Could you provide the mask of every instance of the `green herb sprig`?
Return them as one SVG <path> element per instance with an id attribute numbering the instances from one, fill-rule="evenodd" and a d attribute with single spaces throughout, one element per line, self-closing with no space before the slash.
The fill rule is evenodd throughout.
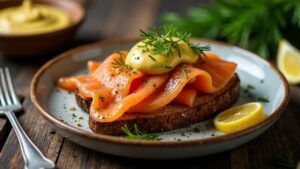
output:
<path id="1" fill-rule="evenodd" d="M 159 140 L 159 134 L 155 133 L 147 133 L 143 131 L 138 128 L 137 124 L 134 124 L 134 126 L 133 131 L 130 130 L 127 125 L 125 125 L 122 127 L 121 128 L 123 132 L 127 135 L 126 137 L 130 139 L 148 140 L 152 140 L 154 141 Z"/>
<path id="2" fill-rule="evenodd" d="M 179 58 L 180 57 L 182 56 L 179 44 L 180 41 L 186 42 L 196 55 L 200 55 L 205 51 L 211 50 L 209 46 L 200 46 L 200 44 L 194 44 L 189 42 L 191 35 L 190 33 L 182 32 L 176 27 L 172 25 L 164 25 L 158 30 L 154 28 L 151 28 L 146 32 L 140 29 L 141 35 L 144 39 L 144 44 L 145 45 L 139 46 L 144 48 L 144 51 L 150 51 L 154 54 L 168 55 L 168 56 L 176 54 Z"/>
<path id="3" fill-rule="evenodd" d="M 193 51 L 196 55 L 204 54 L 204 55 L 206 54 L 202 52 L 206 51 L 210 51 L 211 49 L 211 47 L 209 46 L 200 46 L 200 44 L 199 43 L 195 44 L 194 43 L 190 43 L 189 46 Z"/>
<path id="4" fill-rule="evenodd" d="M 187 67 L 183 66 L 182 65 L 181 70 L 183 74 L 185 79 L 188 79 L 188 74 L 186 74 L 190 72 L 191 71 L 185 68 Z"/>
<path id="5" fill-rule="evenodd" d="M 258 97 L 257 100 L 258 101 L 266 103 L 269 103 L 270 102 L 268 97 Z"/>
<path id="6" fill-rule="evenodd" d="M 293 153 L 289 151 L 287 152 L 286 152 L 282 154 L 279 156 L 278 157 L 276 163 L 278 165 L 288 168 L 292 169 L 296 166 L 294 164 Z"/>
<path id="7" fill-rule="evenodd" d="M 287 39 L 294 45 L 300 48 L 300 34 L 298 33 L 300 30 L 300 0 L 261 0 L 253 2 L 253 0 L 215 0 L 213 4 L 209 5 L 201 4 L 199 6 L 190 8 L 184 16 L 174 13 L 165 13 L 162 17 L 162 22 L 165 24 L 171 24 L 177 27 L 182 31 L 191 32 L 193 36 L 196 36 L 208 38 L 226 40 L 231 43 L 240 45 L 241 47 L 249 49 L 257 53 L 266 58 L 275 54 L 277 47 L 278 41 L 283 38 Z"/>
<path id="8" fill-rule="evenodd" d="M 123 56 L 122 52 L 119 51 L 115 52 L 119 54 L 119 58 L 118 59 L 114 59 L 114 62 L 112 63 L 114 68 L 120 68 L 125 67 L 126 68 L 130 68 L 130 67 L 127 63 L 126 65 L 124 58 L 123 60 Z"/>

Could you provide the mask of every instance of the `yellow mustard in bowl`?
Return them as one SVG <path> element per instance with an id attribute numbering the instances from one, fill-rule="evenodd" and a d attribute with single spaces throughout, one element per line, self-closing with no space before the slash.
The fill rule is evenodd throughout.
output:
<path id="1" fill-rule="evenodd" d="M 21 6 L 7 8 L 0 10 L 0 34 L 19 35 L 28 35 L 46 33 L 51 32 L 62 29 L 70 25 L 71 23 L 70 17 L 63 11 L 57 8 L 45 5 L 38 4 L 34 4 L 31 0 L 24 0 Z"/>

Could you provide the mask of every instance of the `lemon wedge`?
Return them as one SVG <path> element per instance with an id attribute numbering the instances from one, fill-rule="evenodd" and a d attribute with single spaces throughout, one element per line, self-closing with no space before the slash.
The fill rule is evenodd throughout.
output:
<path id="1" fill-rule="evenodd" d="M 290 84 L 295 84 L 300 83 L 300 51 L 293 46 L 288 42 L 285 40 L 281 40 L 279 43 L 279 48 L 277 58 L 277 65 L 280 70 L 285 76 L 287 80 Z"/>
<path id="2" fill-rule="evenodd" d="M 258 102 L 251 102 L 253 103 L 249 103 L 237 106 L 226 110 L 217 115 L 214 119 L 214 124 L 217 129 L 225 133 L 230 133 L 242 130 L 254 125 L 264 120 L 266 117 L 264 113 L 262 104 Z"/>

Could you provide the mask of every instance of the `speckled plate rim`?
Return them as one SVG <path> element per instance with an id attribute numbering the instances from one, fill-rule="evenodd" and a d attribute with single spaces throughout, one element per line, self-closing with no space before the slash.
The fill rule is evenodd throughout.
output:
<path id="1" fill-rule="evenodd" d="M 108 46 L 114 44 L 126 44 L 126 43 L 138 40 L 137 38 L 128 38 L 130 39 L 109 40 L 97 42 L 90 44 L 84 45 L 70 50 L 63 53 L 52 59 L 42 66 L 37 72 L 34 76 L 31 83 L 30 93 L 31 99 L 34 104 L 37 108 L 43 117 L 57 127 L 77 135 L 91 139 L 97 140 L 103 142 L 109 142 L 114 143 L 141 146 L 159 146 L 163 147 L 165 146 L 169 147 L 184 146 L 193 146 L 206 145 L 220 143 L 239 138 L 246 135 L 265 127 L 272 122 L 277 120 L 280 116 L 287 105 L 289 100 L 290 93 L 289 92 L 289 87 L 287 81 L 280 71 L 272 64 L 253 53 L 241 48 L 232 45 L 217 41 L 204 39 L 200 38 L 193 38 L 193 40 L 206 42 L 211 44 L 215 44 L 221 46 L 231 47 L 251 55 L 258 61 L 270 66 L 271 69 L 278 75 L 284 86 L 285 93 L 284 94 L 284 99 L 276 110 L 262 122 L 244 130 L 237 132 L 220 136 L 209 138 L 203 138 L 190 140 L 176 141 L 157 141 L 135 140 L 128 139 L 124 137 L 119 137 L 101 134 L 91 133 L 93 132 L 87 132 L 82 129 L 76 128 L 68 125 L 62 122 L 54 116 L 46 109 L 42 105 L 36 94 L 37 86 L 41 76 L 47 71 L 47 69 L 61 60 L 67 57 L 71 57 L 73 54 L 89 48 L 98 47 L 103 47 Z"/>

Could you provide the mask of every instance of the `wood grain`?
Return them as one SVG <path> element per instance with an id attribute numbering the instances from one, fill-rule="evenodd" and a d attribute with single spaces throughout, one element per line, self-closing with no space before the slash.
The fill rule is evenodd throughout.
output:
<path id="1" fill-rule="evenodd" d="M 155 168 L 194 169 L 198 168 L 205 169 L 284 169 L 276 164 L 276 160 L 277 156 L 287 151 L 293 151 L 295 162 L 300 160 L 300 93 L 300 86 L 291 86 L 291 97 L 289 105 L 281 117 L 270 130 L 256 139 L 248 143 L 233 150 L 209 156 L 189 159 L 175 160 L 142 160 L 119 157 L 105 154 L 84 148 L 55 133 L 49 123 L 42 118 L 32 104 L 29 97 L 29 88 L 31 79 L 36 70 L 48 59 L 33 60 L 25 61 L 9 60 L 1 56 L 0 59 L 0 67 L 6 66 L 10 68 L 19 95 L 24 96 L 24 112 L 19 115 L 19 120 L 24 129 L 32 140 L 42 151 L 45 155 L 55 162 L 60 169 L 79 169 L 83 168 L 100 169 L 133 169 L 140 168 L 151 169 Z M 120 38 L 138 35 L 137 29 L 160 24 L 159 15 L 165 12 L 175 12 L 184 13 L 190 7 L 194 6 L 200 2 L 196 0 L 177 1 L 171 0 L 147 0 L 143 1 L 137 0 L 86 0 L 85 5 L 88 15 L 87 19 L 75 41 L 71 44 L 79 45 L 83 43 L 101 39 Z M 5 118 L 0 117 L 0 169 L 22 169 L 24 164 L 16 137 L 14 132 Z"/>
<path id="2" fill-rule="evenodd" d="M 1 151 L 4 144 L 7 138 L 11 128 L 11 126 L 5 118 L 4 120 L 4 117 L 0 119 L 0 151 Z"/>
<path id="3" fill-rule="evenodd" d="M 0 116 L 0 152 L 9 134 L 11 127 L 11 126 L 8 122 L 4 116 Z M 0 67 L 6 67 L 10 68 L 10 71 L 12 75 L 15 75 L 19 70 L 21 66 L 20 64 L 14 64 L 6 60 L 5 58 L 1 57 L 0 58 Z"/>
<path id="4" fill-rule="evenodd" d="M 23 105 L 26 113 L 22 114 L 19 118 L 20 123 L 28 135 L 31 139 L 42 152 L 48 156 L 51 160 L 56 161 L 59 154 L 60 148 L 63 142 L 63 137 L 53 132 L 52 128 L 50 126 L 39 114 L 32 104 L 28 96 L 25 100 Z M 24 163 L 22 158 L 21 153 L 15 133 L 12 131 L 9 135 L 0 154 L 0 164 L 3 169 L 10 168 L 20 168 L 20 169 L 24 167 Z"/>
<path id="5" fill-rule="evenodd" d="M 37 111 L 33 106 L 30 99 L 29 94 L 29 88 L 32 76 L 36 71 L 38 67 L 34 63 L 30 66 L 24 66 L 18 70 L 17 76 L 13 76 L 15 86 L 19 95 L 26 97 L 23 104 L 24 110 L 25 113 L 20 114 L 19 119 L 20 123 L 28 135 L 38 147 L 54 161 L 55 161 L 58 156 L 59 151 L 62 143 L 63 137 L 55 134 L 47 122 L 39 115 Z M 15 133 L 12 129 L 8 137 L 0 154 L 0 161 L 1 167 L 6 168 L 11 168 L 9 167 L 18 168 L 23 168 L 23 164 L 24 165 L 20 150 Z"/>
<path id="6" fill-rule="evenodd" d="M 300 88 L 295 86 L 291 86 L 291 93 L 292 95 L 289 104 L 284 112 L 280 118 L 271 129 L 261 136 L 247 144 L 240 147 L 231 151 L 231 168 L 233 169 L 246 168 L 244 169 L 261 168 L 272 169 L 279 168 L 283 168 L 276 164 L 278 156 L 282 155 L 284 153 L 289 151 L 293 152 L 295 162 L 300 160 L 300 149 L 299 145 L 300 141 L 300 112 L 299 114 L 300 106 L 299 102 L 300 98 Z"/>
<path id="7" fill-rule="evenodd" d="M 126 35 L 128 37 L 136 37 L 140 35 L 140 29 L 145 30 L 154 24 L 155 18 L 157 18 L 159 17 L 157 12 L 158 10 L 159 1 L 157 0 L 149 0 L 143 1 L 137 0 L 132 4 L 134 4 L 129 12 L 129 17 L 127 17 L 131 19 L 125 22 L 128 22 L 127 27 L 123 28 L 126 30 L 127 30 Z M 142 8 L 142 6 L 147 6 L 147 8 Z M 138 13 L 140 15 L 135 15 Z"/>
<path id="8" fill-rule="evenodd" d="M 95 168 L 108 169 L 112 168 L 117 169 L 142 168 L 147 169 L 160 168 L 164 169 L 169 168 L 180 169 L 184 168 L 186 169 L 190 169 L 194 168 L 198 166 L 202 168 L 213 169 L 220 169 L 229 168 L 230 166 L 229 152 L 222 153 L 212 156 L 202 157 L 189 159 L 177 160 L 147 160 L 135 159 L 120 157 L 113 156 L 101 153 L 86 149 L 82 147 L 67 140 L 65 140 L 59 159 L 57 164 L 58 168 L 70 168 L 74 169 L 87 168 Z M 215 161 L 219 161 L 216 164 Z"/>

